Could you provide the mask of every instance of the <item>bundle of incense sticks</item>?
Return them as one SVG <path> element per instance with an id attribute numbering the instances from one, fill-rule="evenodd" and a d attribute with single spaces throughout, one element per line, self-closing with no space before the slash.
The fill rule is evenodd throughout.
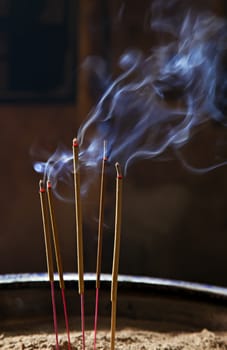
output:
<path id="1" fill-rule="evenodd" d="M 68 340 L 68 350 L 71 350 L 71 346 L 69 326 L 67 308 L 65 294 L 64 290 L 65 288 L 61 258 L 59 246 L 58 236 L 54 210 L 53 206 L 53 202 L 51 186 L 51 183 L 48 179 L 47 184 L 47 191 L 45 188 L 44 183 L 41 179 L 40 184 L 40 198 L 42 214 L 44 233 L 48 273 L 51 286 L 51 291 L 53 310 L 54 327 L 56 338 L 56 349 L 58 350 L 59 348 L 58 334 L 57 317 L 55 300 L 54 281 L 54 273 L 53 264 L 52 249 L 50 229 L 49 221 L 51 224 L 52 234 L 54 245 L 55 254 L 58 272 L 59 278 L 59 283 L 61 291 L 63 306 L 64 310 L 65 322 Z"/>
<path id="2" fill-rule="evenodd" d="M 44 184 L 42 180 L 41 179 L 39 185 L 40 199 L 42 216 L 44 235 L 45 247 L 46 251 L 46 255 L 48 274 L 49 279 L 51 288 L 51 293 L 52 303 L 53 313 L 54 327 L 56 339 L 56 349 L 59 350 L 58 331 L 57 321 L 56 310 L 55 298 L 54 287 L 54 277 L 53 260 L 51 246 L 51 240 L 49 227 L 48 216 L 47 200 L 46 195 L 46 190 L 44 186 Z"/>
<path id="3" fill-rule="evenodd" d="M 44 183 L 41 179 L 40 184 L 40 197 L 42 214 L 47 263 L 49 279 L 51 284 L 51 290 L 53 310 L 54 326 L 56 337 L 56 348 L 59 349 L 58 338 L 58 332 L 56 310 L 54 295 L 54 278 L 50 231 L 48 222 L 50 221 L 51 225 L 53 239 L 60 286 L 62 293 L 62 298 L 64 309 L 65 321 L 68 338 L 68 350 L 70 350 L 71 346 L 68 319 L 64 290 L 65 286 L 63 276 L 63 272 L 55 217 L 53 205 L 52 189 L 50 180 L 47 181 L 47 189 L 45 189 Z M 74 178 L 75 200 L 76 233 L 77 245 L 77 256 L 78 278 L 78 292 L 81 298 L 81 318 L 82 340 L 82 348 L 85 350 L 85 327 L 84 304 L 84 270 L 83 247 L 82 214 L 80 184 L 79 146 L 76 137 L 73 141 L 73 162 Z M 116 162 L 115 166 L 117 175 L 116 180 L 115 224 L 114 243 L 114 247 L 112 269 L 111 298 L 111 350 L 115 350 L 116 315 L 117 303 L 118 270 L 119 268 L 120 242 L 121 224 L 122 198 L 122 176 L 120 164 Z M 98 315 L 99 294 L 101 267 L 104 212 L 105 177 L 106 163 L 107 159 L 106 152 L 106 143 L 104 140 L 104 147 L 101 173 L 100 186 L 99 214 L 98 235 L 96 274 L 96 294 L 95 311 L 94 334 L 94 350 L 96 349 L 96 339 Z"/>
<path id="4" fill-rule="evenodd" d="M 47 191 L 49 210 L 51 224 L 53 237 L 55 253 L 56 260 L 59 278 L 59 283 L 61 291 L 63 305 L 65 321 L 66 328 L 68 341 L 68 350 L 71 350 L 71 346 L 70 335 L 68 317 L 66 301 L 65 294 L 65 285 L 63 275 L 63 271 L 61 257 L 60 252 L 58 235 L 54 209 L 53 204 L 52 188 L 50 179 L 47 182 Z"/>
<path id="5" fill-rule="evenodd" d="M 78 291 L 81 296 L 81 319 L 82 329 L 83 349 L 85 349 L 85 336 L 84 313 L 84 276 L 83 253 L 82 215 L 80 191 L 79 151 L 79 147 L 77 139 L 73 139 L 73 154 L 74 176 L 76 221 L 77 239 L 77 253 L 78 275 Z M 121 171 L 120 164 L 115 163 L 117 175 L 116 184 L 115 224 L 115 228 L 114 249 L 112 269 L 111 298 L 112 307 L 111 316 L 111 350 L 114 350 L 115 346 L 116 315 L 117 297 L 117 287 L 118 273 L 120 249 L 121 218 L 122 202 L 122 179 L 123 179 Z M 107 157 L 106 152 L 106 141 L 104 141 L 104 145 L 102 165 L 101 173 L 100 188 L 99 214 L 98 237 L 96 272 L 96 295 L 95 310 L 94 333 L 94 350 L 96 349 L 96 339 L 98 315 L 99 292 L 100 284 L 102 249 L 103 223 L 104 215 L 104 203 L 105 181 L 105 173 Z"/>

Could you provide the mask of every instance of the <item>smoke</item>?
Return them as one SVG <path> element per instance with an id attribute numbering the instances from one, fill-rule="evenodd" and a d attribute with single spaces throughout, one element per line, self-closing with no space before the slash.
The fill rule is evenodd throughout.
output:
<path id="1" fill-rule="evenodd" d="M 66 195 L 66 191 L 65 190 L 72 181 L 72 170 L 73 166 L 72 157 L 72 152 L 62 145 L 61 144 L 52 155 L 46 154 L 47 161 L 38 161 L 34 162 L 33 166 L 34 170 L 38 173 L 43 174 L 43 180 L 45 184 L 47 180 L 50 180 L 51 182 L 52 189 L 58 198 L 62 200 L 67 200 L 71 201 L 72 200 L 71 196 Z M 61 184 L 61 186 L 58 185 Z"/>
<path id="2" fill-rule="evenodd" d="M 119 68 L 121 72 L 115 80 L 110 77 L 104 82 L 103 86 L 108 85 L 99 101 L 77 133 L 80 147 L 80 165 L 88 169 L 95 169 L 103 153 L 103 141 L 107 140 L 108 150 L 108 158 L 110 162 L 120 161 L 126 173 L 129 166 L 139 159 L 158 157 L 169 148 L 174 149 L 184 165 L 190 170 L 194 170 L 181 158 L 180 149 L 189 142 L 193 134 L 198 131 L 200 126 L 208 121 L 213 120 L 226 125 L 226 120 L 224 114 L 226 83 L 226 74 L 223 68 L 223 63 L 226 53 L 227 34 L 226 21 L 210 12 L 198 11 L 191 8 L 186 9 L 182 6 L 182 1 L 156 1 L 152 3 L 149 19 L 149 30 L 160 40 L 147 54 L 138 49 L 129 49 L 119 58 Z M 65 156 L 65 152 L 57 152 L 57 156 L 43 165 L 43 169 L 51 177 L 56 178 L 63 169 L 66 174 L 66 168 L 71 173 L 72 169 L 68 167 L 71 161 L 71 152 Z M 103 69 L 101 63 L 97 65 L 97 57 L 94 66 L 98 69 L 97 75 L 101 76 Z M 197 172 L 207 171 L 223 164 L 217 164 L 210 168 L 204 169 Z M 89 61 L 91 67 L 93 62 L 91 57 Z"/>
<path id="3" fill-rule="evenodd" d="M 217 104 L 223 98 L 222 93 L 225 89 L 225 78 L 222 74 L 221 68 L 226 48 L 226 24 L 224 20 L 208 12 L 199 14 L 192 10 L 184 11 L 175 17 L 166 17 L 165 13 L 176 1 L 169 2 L 155 1 L 152 7 L 150 23 L 150 29 L 157 32 L 167 38 L 165 42 L 153 48 L 150 55 L 146 56 L 141 50 L 129 50 L 120 57 L 119 63 L 122 73 L 109 86 L 85 123 L 81 127 L 78 135 L 81 147 L 84 151 L 84 164 L 91 162 L 90 156 L 97 160 L 103 139 L 107 140 L 109 147 L 109 156 L 113 161 L 118 160 L 124 164 L 125 169 L 138 158 L 150 158 L 160 156 L 169 146 L 178 149 L 188 142 L 198 126 L 211 119 L 224 124 L 226 123 L 223 113 Z M 85 152 L 88 144 L 92 145 L 92 152 Z"/>

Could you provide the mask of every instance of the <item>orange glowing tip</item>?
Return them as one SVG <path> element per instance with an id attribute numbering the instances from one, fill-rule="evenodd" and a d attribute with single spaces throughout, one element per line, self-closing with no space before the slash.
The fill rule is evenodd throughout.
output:
<path id="1" fill-rule="evenodd" d="M 74 138 L 73 141 L 73 147 L 78 147 L 79 146 L 77 138 Z"/>
<path id="2" fill-rule="evenodd" d="M 117 171 L 117 177 L 118 179 L 122 179 L 123 177 L 121 167 L 119 163 L 117 163 L 119 162 L 115 163 L 116 173 Z"/>
<path id="3" fill-rule="evenodd" d="M 106 161 L 108 160 L 107 153 L 107 142 L 108 141 L 104 140 L 103 145 L 103 160 Z"/>
<path id="4" fill-rule="evenodd" d="M 41 193 L 44 193 L 45 191 L 44 181 L 42 180 L 40 180 L 39 183 L 39 188 Z"/>

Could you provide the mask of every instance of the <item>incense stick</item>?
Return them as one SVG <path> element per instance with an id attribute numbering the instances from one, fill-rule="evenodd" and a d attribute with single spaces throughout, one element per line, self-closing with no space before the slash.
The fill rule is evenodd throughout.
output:
<path id="1" fill-rule="evenodd" d="M 116 320 L 116 316 L 117 296 L 118 274 L 119 265 L 120 245 L 121 224 L 122 208 L 122 176 L 121 169 L 119 163 L 115 163 L 117 175 L 116 182 L 116 193 L 115 216 L 115 226 L 114 249 L 113 259 L 112 272 L 111 296 L 112 309 L 111 307 L 111 350 L 115 350 L 115 342 Z"/>
<path id="2" fill-rule="evenodd" d="M 39 187 L 40 199 L 42 216 L 43 226 L 44 236 L 46 255 L 48 274 L 49 279 L 51 288 L 51 294 L 53 313 L 54 327 L 56 339 L 56 349 L 59 350 L 58 333 L 57 319 L 56 312 L 55 294 L 54 291 L 54 279 L 53 262 L 51 246 L 50 233 L 49 229 L 48 216 L 47 204 L 46 191 L 42 180 L 40 180 Z"/>
<path id="3" fill-rule="evenodd" d="M 100 279 L 101 269 L 102 251 L 103 231 L 104 209 L 104 202 L 105 180 L 105 173 L 107 157 L 106 154 L 106 141 L 104 141 L 103 150 L 103 155 L 101 173 L 100 190 L 99 211 L 98 235 L 97 253 L 96 272 L 96 295 L 95 310 L 94 331 L 94 350 L 96 349 L 96 339 L 97 329 L 98 313 L 99 297 Z"/>
<path id="4" fill-rule="evenodd" d="M 76 138 L 73 141 L 73 157 L 74 179 L 75 201 L 76 227 L 77 245 L 77 255 L 78 277 L 78 292 L 81 298 L 81 321 L 82 333 L 83 349 L 85 349 L 85 335 L 84 314 L 84 275 L 83 252 L 83 246 L 82 223 L 82 212 L 81 208 L 80 185 L 80 176 L 79 167 L 78 160 L 79 162 L 78 142 Z"/>
<path id="5" fill-rule="evenodd" d="M 63 275 L 63 271 L 61 258 L 57 228 L 53 204 L 53 198 L 52 191 L 51 182 L 49 179 L 47 182 L 47 192 L 49 211 L 51 223 L 53 237 L 55 253 L 56 260 L 59 278 L 59 283 L 61 290 L 62 299 L 64 312 L 65 322 L 67 334 L 68 342 L 68 350 L 71 350 L 71 346 L 70 335 L 68 317 L 66 301 L 65 294 L 64 289 L 65 291 L 65 287 Z"/>
<path id="6" fill-rule="evenodd" d="M 102 249 L 103 228 L 104 212 L 104 200 L 105 180 L 105 173 L 107 157 L 106 154 L 106 141 L 104 141 L 103 152 L 103 156 L 101 173 L 100 190 L 99 211 L 98 235 L 97 255 L 96 272 L 96 288 L 100 288 L 100 277 L 101 269 Z"/>

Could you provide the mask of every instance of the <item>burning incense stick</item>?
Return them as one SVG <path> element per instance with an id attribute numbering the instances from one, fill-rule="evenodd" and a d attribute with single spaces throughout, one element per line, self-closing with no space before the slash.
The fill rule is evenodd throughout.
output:
<path id="1" fill-rule="evenodd" d="M 64 311 L 65 322 L 68 340 L 68 350 L 71 350 L 71 346 L 70 335 L 68 317 L 66 302 L 65 293 L 65 287 L 63 275 L 63 271 L 61 258 L 59 244 L 56 222 L 53 204 L 53 200 L 52 189 L 50 180 L 48 180 L 47 183 L 47 192 L 49 211 L 51 223 L 53 237 L 55 253 L 57 266 L 58 271 L 60 288 L 61 288 L 62 299 Z"/>
<path id="2" fill-rule="evenodd" d="M 52 231 L 54 244 L 56 259 L 57 267 L 59 276 L 59 280 L 60 288 L 64 288 L 66 286 L 64 285 L 63 272 L 62 263 L 60 254 L 59 243 L 58 234 L 57 232 L 56 221 L 53 206 L 53 199 L 52 192 L 51 183 L 48 179 L 47 184 L 47 192 L 49 211 L 50 216 Z"/>
<path id="3" fill-rule="evenodd" d="M 96 296 L 95 311 L 94 332 L 94 350 L 96 349 L 96 336 L 97 330 L 98 312 L 99 298 L 100 278 L 101 270 L 102 250 L 103 230 L 104 208 L 104 201 L 105 179 L 105 171 L 107 158 L 106 153 L 106 141 L 104 141 L 103 150 L 103 156 L 101 173 L 100 190 L 99 212 L 98 234 L 97 256 L 96 271 Z"/>
<path id="4" fill-rule="evenodd" d="M 78 291 L 81 297 L 81 321 L 82 331 L 83 349 L 85 349 L 85 337 L 84 316 L 84 275 L 83 252 L 83 246 L 82 223 L 82 212 L 81 208 L 80 185 L 80 176 L 79 167 L 78 160 L 79 162 L 78 151 L 78 142 L 76 138 L 73 141 L 73 158 L 74 178 L 75 200 L 76 227 L 77 243 L 77 254 L 78 276 Z"/>
<path id="5" fill-rule="evenodd" d="M 52 301 L 53 315 L 54 325 L 56 340 L 56 349 L 59 350 L 58 333 L 57 319 L 56 312 L 55 294 L 54 291 L 54 279 L 53 262 L 51 246 L 50 233 L 49 229 L 48 216 L 47 204 L 46 191 L 42 180 L 41 179 L 39 184 L 40 192 L 40 199 L 42 216 L 44 235 L 45 245 L 46 255 L 48 274 L 51 287 L 51 295 Z"/>
<path id="6" fill-rule="evenodd" d="M 104 200 L 105 180 L 105 173 L 107 157 L 106 154 L 106 141 L 104 141 L 103 156 L 101 173 L 100 192 L 99 213 L 98 235 L 98 237 L 97 256 L 96 273 L 96 288 L 100 288 L 100 284 L 101 264 L 102 254 L 102 245 L 103 229 L 104 209 Z"/>
<path id="7" fill-rule="evenodd" d="M 114 249 L 113 260 L 112 273 L 111 296 L 112 309 L 111 312 L 111 350 L 115 350 L 115 341 L 116 321 L 116 317 L 117 295 L 118 273 L 119 264 L 120 246 L 121 223 L 122 209 L 122 179 L 123 179 L 119 163 L 115 163 L 117 175 L 116 182 L 116 195 L 115 218 L 115 228 Z"/>

